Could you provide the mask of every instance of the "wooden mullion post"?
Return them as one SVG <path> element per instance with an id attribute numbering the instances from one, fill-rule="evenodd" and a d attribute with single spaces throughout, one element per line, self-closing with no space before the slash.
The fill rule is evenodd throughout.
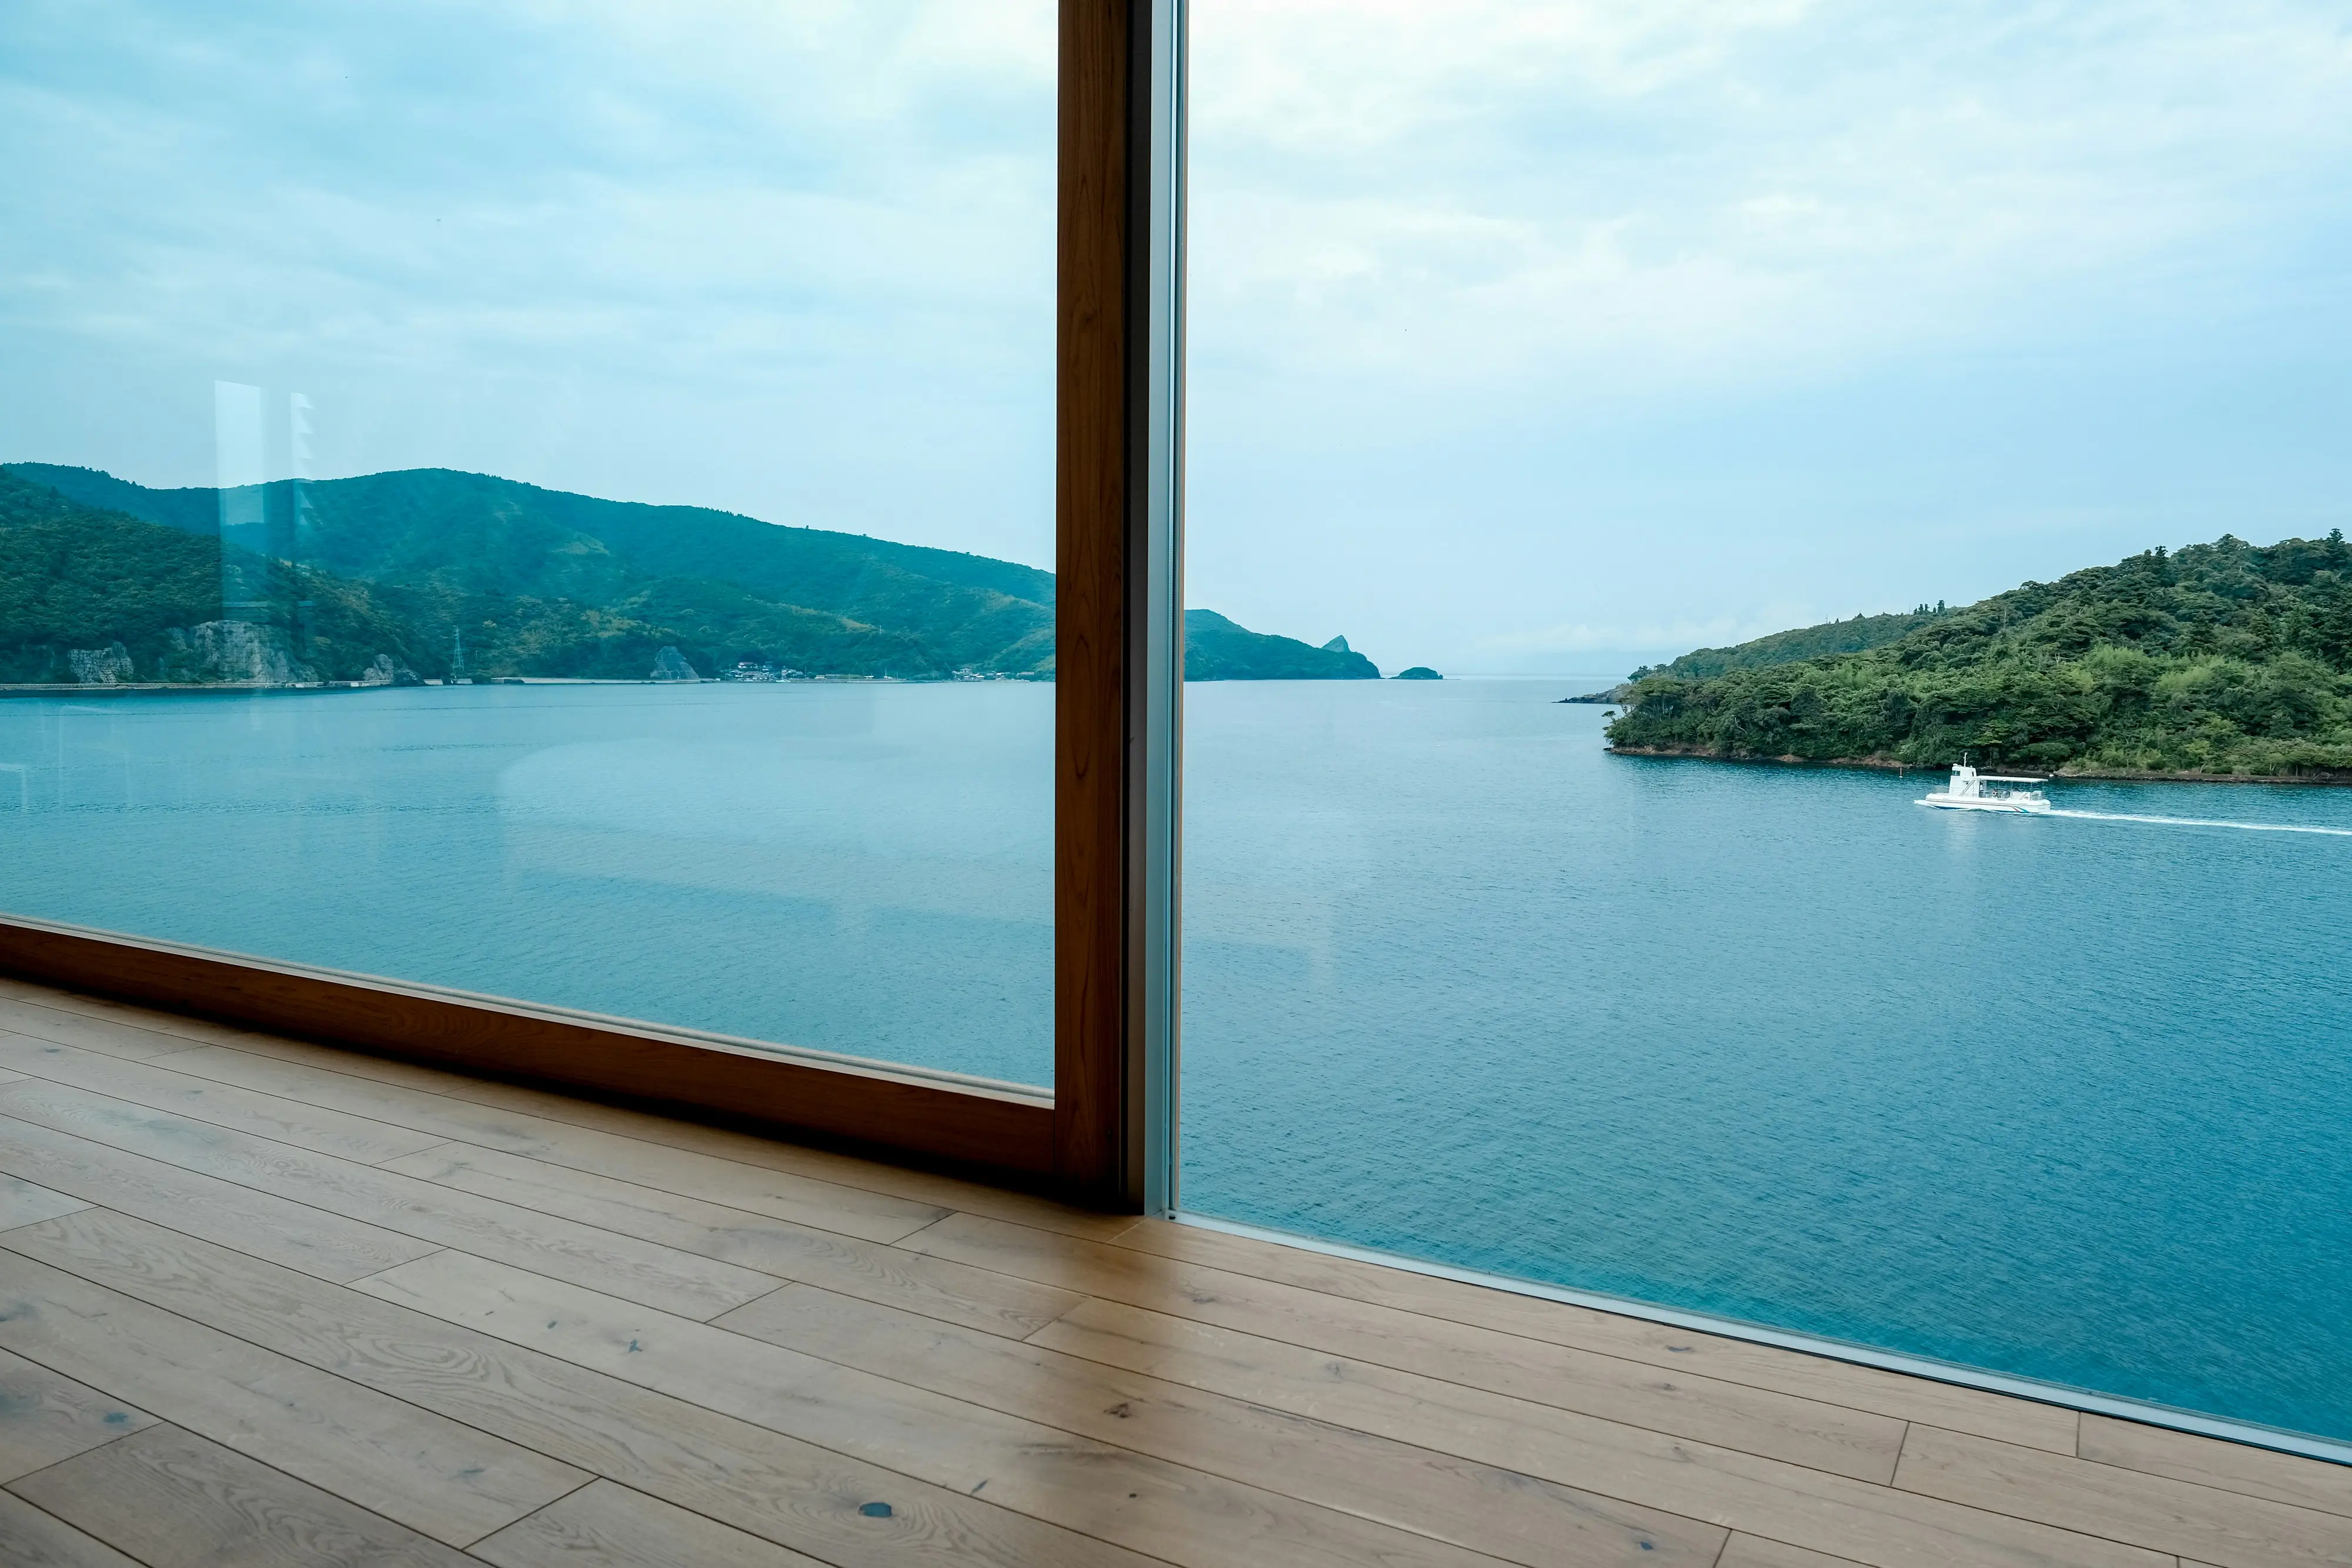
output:
<path id="1" fill-rule="evenodd" d="M 1173 674 L 1173 426 L 1172 75 L 1179 13 L 1170 0 L 1061 0 L 1057 268 L 1057 641 L 1055 1146 L 1057 1176 L 1074 1198 L 1129 1210 L 1147 1202 L 1149 1120 L 1160 1107 L 1144 1087 L 1150 1073 L 1172 1087 L 1171 1031 L 1151 1011 L 1168 1009 L 1172 962 Z"/>

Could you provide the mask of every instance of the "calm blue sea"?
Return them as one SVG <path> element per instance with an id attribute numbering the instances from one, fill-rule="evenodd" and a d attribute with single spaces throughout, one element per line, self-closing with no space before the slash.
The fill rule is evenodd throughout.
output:
<path id="1" fill-rule="evenodd" d="M 1198 685 L 1189 689 L 1182 1201 L 1202 1211 L 2348 1439 L 2352 1435 L 2352 790 L 2056 784 L 2060 806 L 2088 812 L 2338 829 L 2336 835 L 2079 818 L 2013 821 L 1919 810 L 1920 778 L 1611 758 L 1573 681 Z M 1050 1072 L 1050 686 L 797 685 L 761 687 L 546 686 L 0 702 L 0 907 L 520 998 L 1034 1082 Z"/>

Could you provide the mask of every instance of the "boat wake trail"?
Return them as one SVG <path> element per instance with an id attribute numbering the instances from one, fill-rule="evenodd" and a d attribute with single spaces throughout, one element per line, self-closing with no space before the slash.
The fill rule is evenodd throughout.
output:
<path id="1" fill-rule="evenodd" d="M 2045 814 L 2050 816 L 2113 821 L 2225 828 L 2260 831 L 2272 831 L 2352 837 L 2352 829 L 2224 821 L 2108 813 L 2066 810 L 2053 810 Z"/>

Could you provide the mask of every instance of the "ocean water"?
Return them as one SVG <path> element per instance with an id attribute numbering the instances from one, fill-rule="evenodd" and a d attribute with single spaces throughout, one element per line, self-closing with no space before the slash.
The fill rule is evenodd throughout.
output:
<path id="1" fill-rule="evenodd" d="M 1182 1204 L 1230 1218 L 2345 1439 L 2352 1435 L 2352 790 L 2232 785 L 2050 785 L 2066 810 L 2336 829 L 2332 834 L 1936 811 L 1912 804 L 1935 781 L 1871 772 L 1610 757 L 1600 747 L 1601 709 L 1551 702 L 1578 683 L 1461 682 L 1189 691 Z"/>
<path id="2" fill-rule="evenodd" d="M 1601 749 L 1600 709 L 1556 704 L 1578 681 L 1197 685 L 1188 689 L 1182 1201 L 1189 1209 L 2349 1439 L 2352 1434 L 2352 790 L 2054 784 L 2068 819 L 2021 820 L 1922 810 L 1923 778 L 1613 758 Z M 1025 1082 L 1050 1075 L 1050 686 L 797 684 L 775 686 L 546 686 L 0 701 L 0 908 L 316 963 Z"/>
<path id="3" fill-rule="evenodd" d="M 569 1008 L 1034 1084 L 1052 1074 L 1052 686 L 1023 683 L 914 685 L 791 683 L 664 686 L 562 685 L 0 701 L 0 909 Z"/>

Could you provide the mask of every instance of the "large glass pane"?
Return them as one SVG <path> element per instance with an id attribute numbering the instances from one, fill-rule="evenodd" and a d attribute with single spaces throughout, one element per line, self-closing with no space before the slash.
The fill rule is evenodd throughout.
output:
<path id="1" fill-rule="evenodd" d="M 1050 1070 L 1054 2 L 305 7 L 269 3 L 190 6 L 12 5 L 0 18 L 0 910 L 747 1038 L 1042 1085 Z"/>
<path id="2" fill-rule="evenodd" d="M 2328 1437 L 2352 1439 L 2352 122 L 2341 9 L 2321 5 L 1949 6 L 1471 4 L 1349 8 L 1200 0 L 1195 14 L 1189 598 L 1246 621 L 1342 632 L 1386 674 L 1431 665 L 1440 680 L 1196 682 L 1187 689 L 1183 1205 L 1202 1213 Z M 2043 783 L 1953 782 L 1955 762 Z"/>

